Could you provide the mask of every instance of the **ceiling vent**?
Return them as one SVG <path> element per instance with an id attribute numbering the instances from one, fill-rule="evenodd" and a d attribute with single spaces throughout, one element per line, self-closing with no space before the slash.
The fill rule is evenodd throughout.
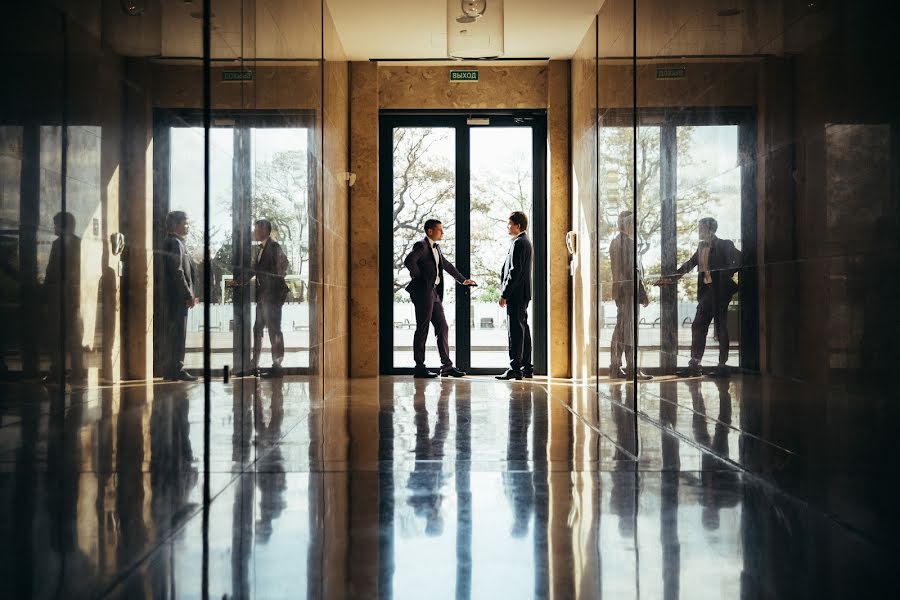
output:
<path id="1" fill-rule="evenodd" d="M 447 0 L 447 35 L 448 57 L 455 59 L 494 59 L 504 56 L 504 0 Z"/>

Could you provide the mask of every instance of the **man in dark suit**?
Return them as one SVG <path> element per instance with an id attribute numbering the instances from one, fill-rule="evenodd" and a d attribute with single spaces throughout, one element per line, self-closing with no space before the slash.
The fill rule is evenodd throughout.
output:
<path id="1" fill-rule="evenodd" d="M 429 323 L 433 324 L 437 340 L 438 349 L 442 364 L 441 369 L 441 376 L 463 377 L 465 373 L 454 366 L 449 354 L 449 331 L 442 304 L 444 289 L 444 272 L 448 273 L 461 285 L 476 286 L 473 280 L 465 278 L 443 255 L 439 243 L 443 238 L 443 224 L 435 219 L 430 219 L 425 222 L 424 229 L 426 237 L 415 244 L 403 263 L 409 271 L 412 279 L 406 288 L 415 307 L 416 327 L 413 342 L 416 378 L 425 378 L 436 377 L 425 367 L 425 344 L 427 337 Z"/>
<path id="2" fill-rule="evenodd" d="M 691 357 L 686 375 L 695 376 L 703 374 L 700 364 L 705 351 L 706 339 L 710 323 L 714 321 L 719 345 L 719 358 L 716 373 L 722 375 L 727 373 L 726 364 L 729 352 L 729 335 L 727 323 L 727 308 L 738 287 L 734 279 L 741 263 L 741 254 L 732 241 L 720 239 L 715 235 L 718 225 L 716 220 L 709 216 L 700 220 L 698 225 L 700 241 L 699 247 L 688 261 L 681 265 L 673 276 L 661 278 L 656 285 L 670 285 L 695 268 L 698 268 L 698 304 L 692 327 Z"/>
<path id="3" fill-rule="evenodd" d="M 254 335 L 253 356 L 251 360 L 251 369 L 255 371 L 259 364 L 264 329 L 268 329 L 273 362 L 272 375 L 280 375 L 282 370 L 281 366 L 284 355 L 284 344 L 282 328 L 282 310 L 289 291 L 285 278 L 287 271 L 288 261 L 279 243 L 271 238 L 272 224 L 268 219 L 260 219 L 254 223 L 254 238 L 261 244 L 253 266 L 253 274 L 256 280 L 256 316 L 253 331 Z"/>
<path id="4" fill-rule="evenodd" d="M 634 301 L 634 284 L 637 279 L 638 297 L 639 304 L 645 307 L 650 305 L 644 282 L 644 272 L 642 262 L 639 256 L 635 269 L 634 252 L 634 214 L 627 210 L 620 213 L 618 219 L 619 234 L 612 240 L 609 248 L 612 276 L 612 297 L 616 304 L 616 323 L 612 338 L 611 349 L 610 378 L 615 379 L 636 377 L 640 380 L 648 380 L 652 378 L 639 371 L 635 374 L 636 356 L 634 344 L 634 320 L 637 310 Z M 622 372 L 622 356 L 624 352 L 626 369 Z"/>
<path id="5" fill-rule="evenodd" d="M 511 214 L 507 224 L 508 232 L 512 239 L 501 273 L 501 296 L 499 304 L 507 309 L 508 337 L 510 368 L 504 373 L 495 378 L 503 380 L 533 378 L 532 345 L 527 310 L 532 297 L 532 273 L 533 247 L 526 233 L 528 218 L 523 212 L 517 211 Z"/>
<path id="6" fill-rule="evenodd" d="M 170 381 L 196 381 L 196 377 L 191 375 L 184 370 L 185 348 L 188 310 L 197 305 L 199 301 L 194 290 L 194 265 L 188 253 L 184 239 L 189 229 L 189 222 L 186 214 L 181 211 L 171 211 L 166 218 L 167 236 L 163 244 L 164 276 L 169 351 L 165 356 L 165 362 L 163 372 L 164 379 Z"/>

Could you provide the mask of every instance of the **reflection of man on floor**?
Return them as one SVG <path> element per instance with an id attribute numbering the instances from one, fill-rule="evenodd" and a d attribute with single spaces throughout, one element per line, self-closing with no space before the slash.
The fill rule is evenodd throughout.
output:
<path id="1" fill-rule="evenodd" d="M 48 321 L 50 329 L 49 336 L 50 374 L 47 381 L 59 381 L 66 376 L 66 355 L 70 357 L 71 371 L 70 379 L 75 382 L 83 382 L 86 375 L 84 365 L 82 339 L 83 335 L 80 306 L 81 284 L 81 239 L 75 235 L 75 218 L 71 213 L 62 212 L 55 215 L 53 220 L 57 239 L 53 241 L 45 277 L 44 290 L 49 309 Z"/>
<path id="2" fill-rule="evenodd" d="M 441 535 L 443 528 L 443 520 L 441 510 L 443 496 L 442 489 L 448 476 L 443 473 L 444 446 L 449 430 L 449 417 L 448 404 L 451 385 L 442 382 L 437 407 L 437 418 L 432 436 L 430 430 L 429 415 L 425 398 L 426 382 L 416 382 L 414 396 L 414 421 L 416 430 L 415 453 L 416 462 L 407 484 L 410 491 L 409 505 L 412 506 L 416 515 L 425 519 L 425 533 L 429 536 Z"/>
<path id="3" fill-rule="evenodd" d="M 698 282 L 697 287 L 698 305 L 692 327 L 691 359 L 686 374 L 694 376 L 702 374 L 700 363 L 705 351 L 706 339 L 710 323 L 714 321 L 719 347 L 718 374 L 727 374 L 726 362 L 728 358 L 730 341 L 727 323 L 727 308 L 738 287 L 734 279 L 741 261 L 741 254 L 732 241 L 720 239 L 715 235 L 718 225 L 716 220 L 709 216 L 700 220 L 698 225 L 700 242 L 699 246 L 691 258 L 679 267 L 672 277 L 664 277 L 657 281 L 656 285 L 671 285 L 696 267 L 698 271 Z"/>
<path id="4" fill-rule="evenodd" d="M 634 324 L 638 308 L 634 301 L 634 284 L 637 279 L 638 302 L 645 307 L 649 305 L 649 300 L 643 280 L 644 272 L 642 262 L 639 255 L 635 269 L 634 215 L 631 210 L 619 213 L 618 222 L 619 233 L 612 241 L 609 248 L 612 276 L 612 296 L 616 304 L 616 323 L 612 338 L 611 349 L 610 378 L 615 379 L 625 377 L 629 379 L 635 377 L 636 357 L 634 345 Z M 652 378 L 638 371 L 637 378 L 642 381 Z M 622 356 L 624 352 L 626 369 L 622 371 Z"/>

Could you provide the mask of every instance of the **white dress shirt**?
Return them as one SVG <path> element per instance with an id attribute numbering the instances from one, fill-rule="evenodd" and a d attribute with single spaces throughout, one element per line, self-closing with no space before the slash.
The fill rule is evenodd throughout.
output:
<path id="1" fill-rule="evenodd" d="M 709 241 L 701 242 L 698 251 L 698 265 L 703 277 L 704 283 L 708 284 L 712 283 L 712 281 L 709 264 L 709 256 L 711 248 L 711 244 L 716 239 L 712 236 Z"/>
<path id="2" fill-rule="evenodd" d="M 437 242 L 436 242 L 430 238 L 427 238 L 430 245 L 435 260 L 436 266 L 436 272 L 435 287 L 439 286 L 441 281 L 441 267 L 440 254 L 438 249 L 436 246 Z"/>

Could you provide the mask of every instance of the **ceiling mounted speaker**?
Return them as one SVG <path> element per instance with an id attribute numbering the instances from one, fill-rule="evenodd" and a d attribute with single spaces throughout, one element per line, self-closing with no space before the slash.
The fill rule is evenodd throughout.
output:
<path id="1" fill-rule="evenodd" d="M 504 53 L 504 0 L 447 0 L 447 31 L 448 57 L 456 59 L 488 59 L 501 57 Z"/>

